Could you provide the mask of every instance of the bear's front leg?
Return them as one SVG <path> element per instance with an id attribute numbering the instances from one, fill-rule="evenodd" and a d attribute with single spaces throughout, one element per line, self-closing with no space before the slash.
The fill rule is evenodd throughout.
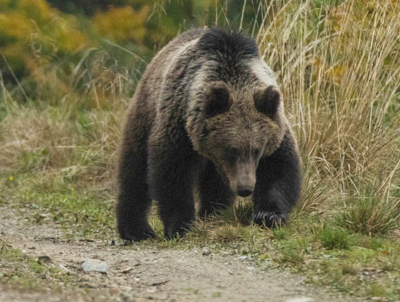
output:
<path id="1" fill-rule="evenodd" d="M 194 176 L 196 172 L 198 164 L 198 157 L 194 151 L 187 137 L 178 137 L 170 138 L 166 135 L 150 141 L 149 145 L 148 172 L 148 181 L 150 188 L 151 197 L 159 202 L 160 215 L 164 226 L 164 233 L 167 238 L 172 238 L 178 235 L 183 236 L 195 218 L 195 209 L 193 197 Z"/>
<path id="2" fill-rule="evenodd" d="M 301 186 L 301 181 L 299 159 L 293 139 L 289 131 L 287 131 L 280 147 L 270 156 L 261 158 L 258 166 L 256 175 L 257 179 L 253 197 L 254 204 L 253 221 L 260 225 L 265 225 L 268 227 L 280 226 L 286 224 L 288 214 L 299 198 Z"/>
<path id="3" fill-rule="evenodd" d="M 118 230 L 122 239 L 129 240 L 138 241 L 156 237 L 154 232 L 147 221 L 147 217 L 151 204 L 151 200 L 148 193 L 148 188 L 146 180 L 146 156 L 145 152 L 133 151 L 133 147 L 129 146 L 123 148 L 120 162 L 119 177 L 119 190 L 118 203 L 116 209 Z"/>
<path id="4" fill-rule="evenodd" d="M 116 209 L 118 230 L 121 238 L 127 240 L 138 241 L 156 237 L 156 235 L 149 224 L 147 218 L 151 205 L 151 201 L 148 190 L 147 181 L 147 150 L 146 152 L 147 135 L 146 122 L 134 114 L 128 118 L 125 129 L 120 158 L 118 179 L 119 189 L 118 203 Z"/>

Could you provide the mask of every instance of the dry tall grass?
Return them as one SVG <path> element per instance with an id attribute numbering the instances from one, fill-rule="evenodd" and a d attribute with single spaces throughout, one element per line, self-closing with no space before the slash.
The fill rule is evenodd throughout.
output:
<path id="1" fill-rule="evenodd" d="M 304 167 L 304 188 L 300 210 L 313 210 L 317 213 L 325 209 L 331 209 L 337 206 L 342 210 L 359 198 L 373 197 L 374 205 L 366 215 L 374 215 L 373 211 L 390 210 L 399 213 L 400 196 L 391 196 L 400 183 L 400 118 L 399 114 L 400 92 L 400 4 L 395 1 L 369 1 L 367 5 L 362 1 L 342 1 L 340 6 L 321 5 L 322 1 L 306 1 L 299 5 L 294 1 L 272 1 L 264 8 L 265 24 L 256 35 L 265 60 L 277 72 L 285 97 L 287 108 L 301 151 Z"/>
<path id="2" fill-rule="evenodd" d="M 39 66 L 34 76 L 34 81 L 40 86 L 39 93 L 35 97 L 23 92 L 27 97 L 24 103 L 19 102 L 12 96 L 21 93 L 11 91 L 0 81 L 0 99 L 1 111 L 5 111 L 5 118 L 0 121 L 0 171 L 13 175 L 17 174 L 34 173 L 39 177 L 51 183 L 56 175 L 63 183 L 72 182 L 73 186 L 89 187 L 95 185 L 114 189 L 116 162 L 121 129 L 129 99 L 128 95 L 138 81 L 135 70 L 129 73 L 123 68 L 119 68 L 117 63 L 106 65 L 107 55 L 102 51 L 89 50 L 69 76 L 58 71 L 59 66 Z M 23 85 L 19 85 L 14 89 L 23 90 Z"/>

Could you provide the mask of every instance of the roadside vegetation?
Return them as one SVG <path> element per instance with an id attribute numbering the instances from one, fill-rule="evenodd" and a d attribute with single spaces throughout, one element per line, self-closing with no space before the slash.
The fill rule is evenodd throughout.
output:
<path id="1" fill-rule="evenodd" d="M 97 11 L 67 5 L 62 7 L 51 6 L 54 1 L 0 1 L 0 206 L 22 208 L 30 223 L 56 223 L 65 229 L 69 238 L 95 238 L 118 242 L 113 209 L 116 195 L 115 175 L 121 129 L 128 104 L 140 75 L 155 52 L 178 32 L 193 26 L 212 25 L 216 22 L 225 27 L 242 28 L 256 39 L 264 59 L 276 73 L 284 95 L 286 111 L 298 141 L 303 167 L 303 193 L 287 227 L 271 230 L 260 228 L 250 223 L 251 203 L 241 198 L 234 208 L 206 221 L 197 221 L 185 238 L 167 241 L 162 238 L 162 225 L 155 214 L 151 222 L 161 238 L 134 245 L 156 245 L 161 248 L 178 248 L 203 247 L 214 253 L 238 254 L 250 257 L 265 267 L 287 267 L 306 276 L 309 283 L 328 286 L 352 295 L 372 297 L 377 301 L 399 301 L 400 295 L 400 124 L 400 3 L 391 0 L 351 1 L 328 0 L 312 1 L 245 1 L 245 7 L 232 7 L 220 0 L 210 7 L 208 1 L 196 1 L 185 15 L 185 6 L 174 7 L 171 1 L 118 1 L 118 7 L 100 6 Z M 17 251 L 8 248 L 1 251 L 2 262 L 10 263 L 21 257 Z M 124 18 L 135 21 L 120 22 L 116 25 L 112 20 Z M 0 282 L 10 282 L 5 276 L 0 276 Z M 30 260 L 22 259 L 29 266 Z"/>
<path id="2" fill-rule="evenodd" d="M 8 280 L 7 285 L 10 287 L 17 287 L 27 289 L 38 289 L 44 292 L 46 291 L 46 286 L 52 283 L 58 283 L 58 287 L 60 287 L 71 278 L 66 273 L 61 271 L 50 264 L 44 259 L 38 260 L 28 256 L 21 252 L 20 250 L 12 248 L 2 241 L 0 241 L 1 250 L 0 251 L 0 264 L 2 268 L 1 277 Z"/>

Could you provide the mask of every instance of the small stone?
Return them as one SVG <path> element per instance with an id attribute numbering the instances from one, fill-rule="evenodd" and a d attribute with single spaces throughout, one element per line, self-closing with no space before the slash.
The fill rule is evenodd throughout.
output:
<path id="1" fill-rule="evenodd" d="M 87 272 L 98 272 L 107 274 L 108 267 L 107 263 L 104 262 L 97 259 L 89 259 L 82 263 L 82 269 Z"/>
<path id="2" fill-rule="evenodd" d="M 38 259 L 38 263 L 42 264 L 47 263 L 48 263 L 52 262 L 51 258 L 49 256 L 43 255 L 45 256 L 39 256 Z"/>
<path id="3" fill-rule="evenodd" d="M 109 289 L 109 293 L 113 295 L 115 295 L 119 293 L 119 292 L 118 288 L 114 287 L 112 287 Z"/>
<path id="4" fill-rule="evenodd" d="M 202 255 L 205 256 L 207 256 L 211 254 L 211 253 L 208 249 L 204 248 L 202 251 Z"/>

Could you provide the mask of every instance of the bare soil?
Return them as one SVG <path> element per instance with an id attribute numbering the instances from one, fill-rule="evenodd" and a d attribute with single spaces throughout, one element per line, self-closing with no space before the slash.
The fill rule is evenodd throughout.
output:
<path id="1" fill-rule="evenodd" d="M 130 301 L 267 301 L 274 302 L 299 301 L 303 302 L 310 301 L 358 301 L 355 297 L 349 298 L 339 296 L 324 289 L 307 286 L 301 276 L 279 269 L 268 269 L 257 266 L 251 259 L 241 256 L 224 255 L 209 253 L 200 248 L 187 250 L 167 249 L 159 249 L 138 244 L 128 247 L 118 243 L 114 246 L 111 242 L 93 241 L 66 240 L 62 230 L 53 225 L 46 224 L 38 225 L 27 222 L 16 210 L 0 206 L 0 233 L 3 240 L 13 247 L 32 257 L 47 256 L 51 258 L 51 264 L 61 270 L 70 272 L 72 279 L 67 285 L 59 281 L 59 290 L 51 286 L 35 290 L 17 290 L 0 281 L 0 302 L 28 301 Z M 88 259 L 100 259 L 108 264 L 108 274 L 82 271 L 81 264 Z"/>

